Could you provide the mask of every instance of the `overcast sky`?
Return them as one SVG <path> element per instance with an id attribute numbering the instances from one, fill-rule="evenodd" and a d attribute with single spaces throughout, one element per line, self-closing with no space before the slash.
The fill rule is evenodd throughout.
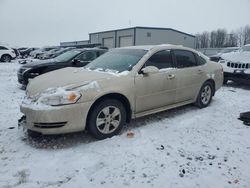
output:
<path id="1" fill-rule="evenodd" d="M 6 43 L 12 46 L 30 46 L 59 45 L 60 41 L 88 40 L 88 33 L 134 26 L 163 27 L 171 28 L 192 34 L 205 31 L 210 31 L 219 28 L 224 28 L 229 31 L 250 24 L 250 0 L 0 0 L 0 43 Z"/>

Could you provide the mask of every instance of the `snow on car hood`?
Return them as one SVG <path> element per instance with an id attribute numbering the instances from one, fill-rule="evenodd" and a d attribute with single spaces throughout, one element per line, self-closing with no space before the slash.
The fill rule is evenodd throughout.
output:
<path id="1" fill-rule="evenodd" d="M 230 52 L 232 53 L 227 53 L 222 55 L 221 57 L 225 60 L 235 62 L 246 63 L 250 63 L 250 52 Z"/>
<path id="2" fill-rule="evenodd" d="M 50 88 L 53 88 L 76 85 L 75 86 L 79 85 L 79 86 L 84 84 L 91 83 L 91 82 L 106 79 L 112 79 L 112 77 L 123 76 L 127 75 L 127 72 L 117 73 L 118 74 L 108 72 L 94 71 L 89 70 L 81 68 L 77 68 L 69 67 L 50 72 L 46 73 L 34 78 L 35 79 L 31 80 L 27 87 L 27 93 L 29 96 L 33 96 L 45 91 Z"/>

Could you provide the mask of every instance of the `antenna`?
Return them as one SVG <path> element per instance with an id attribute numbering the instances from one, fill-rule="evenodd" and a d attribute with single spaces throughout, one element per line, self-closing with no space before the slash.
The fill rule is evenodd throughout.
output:
<path id="1" fill-rule="evenodd" d="M 131 20 L 129 18 L 129 27 L 131 27 Z"/>

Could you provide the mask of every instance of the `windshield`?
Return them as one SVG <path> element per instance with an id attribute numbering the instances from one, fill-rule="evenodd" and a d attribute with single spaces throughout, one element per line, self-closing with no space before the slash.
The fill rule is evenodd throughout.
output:
<path id="1" fill-rule="evenodd" d="M 248 46 L 243 46 L 240 51 L 243 51 L 250 52 L 250 45 L 246 45 Z"/>
<path id="2" fill-rule="evenodd" d="M 59 62 L 66 61 L 68 61 L 73 58 L 82 51 L 74 50 L 70 50 L 72 51 L 68 51 L 56 57 L 55 60 Z"/>
<path id="3" fill-rule="evenodd" d="M 235 51 L 237 51 L 237 48 L 233 49 L 235 48 L 227 48 L 229 49 L 224 49 L 219 53 L 227 53 Z"/>
<path id="4" fill-rule="evenodd" d="M 86 66 L 84 67 L 93 70 L 97 69 L 105 71 L 110 71 L 108 70 L 114 71 L 119 73 L 125 71 L 130 71 L 147 52 L 146 50 L 138 49 L 115 49 L 113 50 L 108 52 L 96 59 Z"/>

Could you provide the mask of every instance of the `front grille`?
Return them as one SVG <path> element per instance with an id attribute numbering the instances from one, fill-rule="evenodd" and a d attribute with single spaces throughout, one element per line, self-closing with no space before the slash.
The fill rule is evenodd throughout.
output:
<path id="1" fill-rule="evenodd" d="M 227 66 L 233 68 L 237 68 L 246 69 L 250 68 L 250 63 L 239 63 L 227 62 Z"/>
<path id="2" fill-rule="evenodd" d="M 59 128 L 65 126 L 65 124 L 68 122 L 60 122 L 46 123 L 36 123 L 35 121 L 34 126 L 34 127 L 41 128 Z"/>

